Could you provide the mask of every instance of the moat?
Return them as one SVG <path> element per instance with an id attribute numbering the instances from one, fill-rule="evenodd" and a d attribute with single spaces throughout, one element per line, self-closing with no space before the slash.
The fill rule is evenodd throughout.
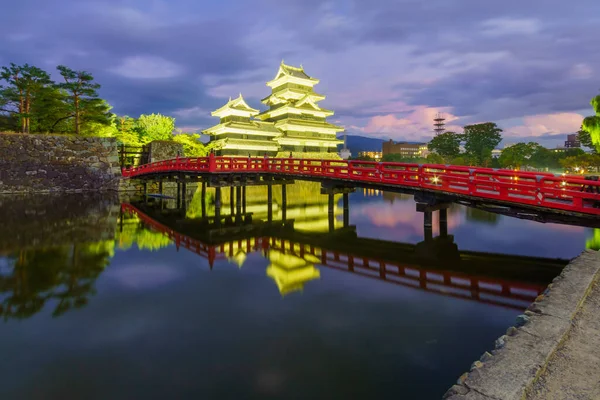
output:
<path id="1" fill-rule="evenodd" d="M 436 214 L 430 241 L 412 196 L 361 190 L 349 194 L 349 208 L 344 214 L 342 195 L 336 195 L 332 211 L 326 195 L 320 195 L 319 184 L 305 183 L 288 184 L 286 202 L 275 189 L 271 208 L 267 204 L 265 187 L 246 187 L 244 207 L 232 203 L 229 191 L 224 189 L 219 221 L 215 221 L 214 189 L 208 188 L 203 202 L 200 189 L 190 188 L 186 203 L 178 205 L 176 199 L 79 195 L 22 197 L 0 196 L 0 303 L 3 320 L 0 332 L 0 371 L 4 377 L 0 397 L 8 399 L 250 398 L 330 399 L 334 398 L 437 399 L 504 333 L 526 307 L 561 270 L 566 260 L 595 245 L 593 229 L 520 220 L 452 204 L 447 211 L 447 236 L 441 239 Z"/>

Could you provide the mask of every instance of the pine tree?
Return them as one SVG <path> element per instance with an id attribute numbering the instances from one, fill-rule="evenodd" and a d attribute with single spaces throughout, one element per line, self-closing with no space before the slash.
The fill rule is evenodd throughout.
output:
<path id="1" fill-rule="evenodd" d="M 32 110 L 44 91 L 51 87 L 52 82 L 49 75 L 41 69 L 27 64 L 21 66 L 11 63 L 9 67 L 4 66 L 0 70 L 0 79 L 4 80 L 8 85 L 0 90 L 0 103 L 3 111 L 13 114 L 20 120 L 20 128 L 23 133 L 29 133 L 31 130 L 31 120 Z"/>
<path id="2" fill-rule="evenodd" d="M 92 75 L 85 71 L 76 71 L 60 64 L 57 68 L 65 81 L 56 85 L 67 93 L 67 103 L 71 112 L 70 116 L 74 118 L 74 131 L 78 136 L 81 132 L 81 124 L 88 122 L 92 122 L 106 124 L 110 124 L 110 109 L 106 102 L 99 98 L 97 91 L 101 86 L 97 83 L 93 83 L 94 79 Z"/>

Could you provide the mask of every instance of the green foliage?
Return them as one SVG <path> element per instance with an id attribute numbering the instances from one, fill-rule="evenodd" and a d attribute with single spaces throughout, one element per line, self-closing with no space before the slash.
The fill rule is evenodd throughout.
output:
<path id="1" fill-rule="evenodd" d="M 205 145 L 200 141 L 200 135 L 191 133 L 178 133 L 173 136 L 173 140 L 183 145 L 184 155 L 187 157 L 201 157 L 206 156 L 210 153 L 211 144 Z"/>
<path id="2" fill-rule="evenodd" d="M 445 158 L 441 155 L 437 153 L 431 153 L 427 155 L 426 161 L 427 163 L 432 164 L 445 164 L 446 162 Z"/>
<path id="3" fill-rule="evenodd" d="M 100 126 L 111 126 L 110 107 L 104 100 L 98 98 L 97 90 L 100 86 L 93 82 L 93 77 L 85 71 L 76 71 L 64 66 L 57 67 L 64 81 L 57 84 L 51 80 L 49 74 L 39 68 L 25 64 L 21 66 L 11 64 L 0 69 L 0 78 L 5 84 L 0 90 L 0 127 L 4 130 L 19 131 L 24 133 L 45 132 L 94 134 L 98 129 L 102 130 L 101 136 L 109 133 Z"/>
<path id="4" fill-rule="evenodd" d="M 118 142 L 123 144 L 127 146 L 140 146 L 142 145 L 136 125 L 136 120 L 128 116 L 119 116 L 115 118 L 115 127 L 116 131 L 114 135 Z"/>
<path id="5" fill-rule="evenodd" d="M 589 238 L 591 239 L 586 240 L 586 249 L 600 250 L 600 229 L 594 229 L 594 232 L 593 237 Z"/>
<path id="6" fill-rule="evenodd" d="M 592 141 L 590 133 L 582 129 L 577 132 L 577 137 L 581 144 L 581 145 L 590 149 L 594 152 L 598 152 Z"/>
<path id="7" fill-rule="evenodd" d="M 382 157 L 381 161 L 386 162 L 392 162 L 413 163 L 423 163 L 427 162 L 426 159 L 422 158 L 411 157 L 407 157 L 400 154 L 386 154 L 386 155 Z"/>
<path id="8" fill-rule="evenodd" d="M 472 157 L 471 157 L 467 154 L 462 154 L 450 160 L 449 164 L 454 165 L 467 166 L 471 166 L 476 165 L 475 162 Z"/>
<path id="9" fill-rule="evenodd" d="M 56 86 L 66 92 L 66 103 L 70 112 L 69 116 L 73 117 L 74 131 L 78 136 L 81 132 L 82 124 L 93 122 L 99 124 L 110 125 L 110 108 L 106 102 L 98 97 L 97 91 L 101 86 L 97 83 L 93 82 L 94 78 L 91 74 L 85 71 L 76 71 L 60 64 L 57 68 L 64 81 Z"/>
<path id="10" fill-rule="evenodd" d="M 600 151 L 600 95 L 593 97 L 590 103 L 595 112 L 595 116 L 589 116 L 584 119 L 582 125 L 582 130 L 590 134 L 591 143 L 597 152 Z M 586 147 L 592 147 L 587 145 L 586 145 Z"/>
<path id="11" fill-rule="evenodd" d="M 8 86 L 1 86 L 0 95 L 0 108 L 6 113 L 13 114 L 19 121 L 19 130 L 24 133 L 29 133 L 31 130 L 31 118 L 32 108 L 46 89 L 52 85 L 52 81 L 47 73 L 39 68 L 26 64 L 19 66 L 13 63 L 8 67 L 5 66 L 0 69 L 0 80 L 3 80 Z"/>
<path id="12" fill-rule="evenodd" d="M 138 119 L 136 123 L 136 127 L 138 131 L 141 143 L 146 144 L 152 141 L 159 140 L 173 140 L 173 132 L 175 129 L 175 118 L 153 113 L 150 115 L 146 115 L 142 114 Z"/>
<path id="13" fill-rule="evenodd" d="M 583 172 L 591 170 L 599 171 L 598 170 L 600 167 L 600 154 L 588 154 L 584 153 L 577 155 L 571 155 L 560 159 L 560 164 L 564 167 L 568 169 L 582 169 L 578 172 Z"/>
<path id="14" fill-rule="evenodd" d="M 534 142 L 530 142 L 528 143 L 518 143 L 505 148 L 502 152 L 499 158 L 499 163 L 501 167 L 519 169 L 525 165 L 529 165 L 529 161 L 540 145 Z"/>
<path id="15" fill-rule="evenodd" d="M 460 144 L 462 140 L 462 135 L 452 132 L 445 132 L 441 134 L 433 137 L 433 138 L 428 144 L 428 149 L 442 156 L 446 160 L 448 160 L 458 156 L 460 152 Z"/>
<path id="16" fill-rule="evenodd" d="M 478 124 L 465 126 L 464 131 L 463 138 L 465 142 L 465 150 L 467 155 L 471 158 L 475 165 L 488 166 L 491 162 L 491 158 L 492 150 L 499 144 L 502 139 L 501 132 L 503 131 L 494 123 L 489 122 Z"/>
<path id="17" fill-rule="evenodd" d="M 556 169 L 561 167 L 559 161 L 562 154 L 543 147 L 538 145 L 533 153 L 529 159 L 528 165 L 535 168 L 543 168 Z"/>
<path id="18" fill-rule="evenodd" d="M 368 156 L 357 156 L 355 157 L 351 157 L 350 160 L 363 161 L 377 161 L 373 158 Z"/>

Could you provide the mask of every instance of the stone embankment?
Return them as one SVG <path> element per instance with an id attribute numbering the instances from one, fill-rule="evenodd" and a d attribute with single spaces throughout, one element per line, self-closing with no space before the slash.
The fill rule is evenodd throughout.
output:
<path id="1" fill-rule="evenodd" d="M 107 190 L 117 190 L 119 186 L 120 172 L 117 144 L 114 138 L 81 137 L 68 135 L 47 135 L 0 133 L 0 193 L 65 192 L 73 192 Z"/>
<path id="2" fill-rule="evenodd" d="M 479 360 L 474 362 L 470 372 L 463 374 L 455 385 L 444 395 L 445 399 L 457 400 L 570 399 L 600 399 L 600 323 L 597 317 L 600 312 L 600 252 L 587 250 L 571 262 L 525 312 L 517 318 L 516 326 L 510 327 L 506 333 L 496 341 L 495 348 L 491 353 L 486 352 Z"/>

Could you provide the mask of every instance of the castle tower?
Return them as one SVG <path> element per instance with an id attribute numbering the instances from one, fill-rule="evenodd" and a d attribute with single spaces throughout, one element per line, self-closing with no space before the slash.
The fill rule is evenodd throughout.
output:
<path id="1" fill-rule="evenodd" d="M 259 110 L 251 108 L 244 100 L 241 94 L 235 99 L 231 99 L 222 107 L 212 112 L 211 115 L 220 118 L 220 123 L 203 131 L 203 133 L 210 136 L 210 141 L 215 143 L 215 147 L 217 155 L 228 156 L 263 156 L 266 154 L 270 156 L 276 155 L 280 145 L 272 139 L 281 136 L 281 132 L 270 122 L 257 121 L 251 118 L 258 114 Z"/>
<path id="2" fill-rule="evenodd" d="M 255 118 L 265 121 L 272 122 L 283 134 L 274 138 L 284 156 L 288 153 L 308 153 L 316 158 L 325 157 L 325 153 L 333 153 L 331 158 L 337 158 L 337 146 L 343 142 L 337 139 L 336 133 L 345 130 L 341 127 L 326 122 L 327 117 L 332 116 L 335 112 L 320 107 L 316 104 L 326 97 L 313 91 L 313 87 L 320 81 L 307 75 L 302 68 L 285 65 L 282 61 L 275 78 L 266 84 L 273 90 L 271 94 L 261 101 L 270 108 L 266 111 L 259 114 Z"/>

